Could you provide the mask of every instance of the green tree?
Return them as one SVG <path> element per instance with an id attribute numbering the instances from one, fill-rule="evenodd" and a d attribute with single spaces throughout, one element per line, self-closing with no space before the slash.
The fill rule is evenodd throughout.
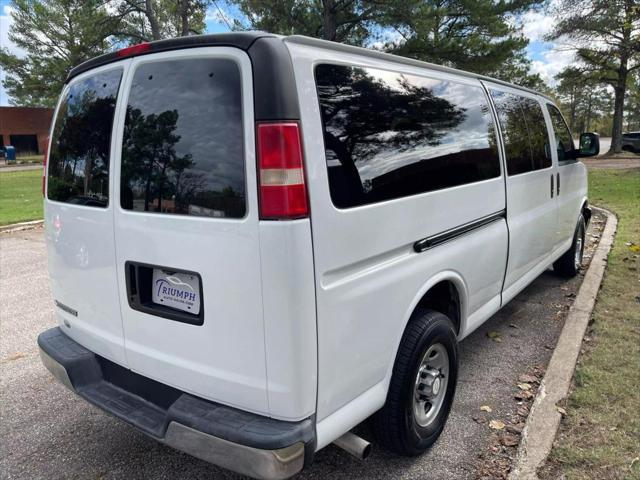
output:
<path id="1" fill-rule="evenodd" d="M 484 74 L 536 88 L 545 87 L 539 75 L 529 75 L 530 63 L 523 51 L 529 41 L 521 35 L 511 20 L 515 16 L 542 3 L 542 0 L 419 0 L 393 1 L 389 0 L 229 0 L 237 6 L 247 21 L 235 20 L 235 29 L 253 28 L 285 35 L 300 34 L 338 42 L 364 46 L 391 34 L 397 37 L 395 41 L 388 41 L 383 48 L 392 53 Z"/>
<path id="2" fill-rule="evenodd" d="M 245 17 L 246 22 L 235 19 L 235 29 L 257 29 L 285 35 L 299 34 L 348 44 L 361 45 L 374 34 L 373 30 L 378 23 L 396 9 L 396 3 L 391 0 L 368 1 L 364 0 L 231 0 Z"/>
<path id="3" fill-rule="evenodd" d="M 404 7 L 399 17 L 395 18 L 395 28 L 401 34 L 404 41 L 390 50 L 398 54 L 479 73 L 492 75 L 511 80 L 518 80 L 522 83 L 532 82 L 539 83 L 535 78 L 527 79 L 528 63 L 522 52 L 529 42 L 510 21 L 513 17 L 539 5 L 540 0 L 504 0 L 500 1 L 488 0 L 409 0 L 403 3 Z"/>
<path id="4" fill-rule="evenodd" d="M 559 82 L 556 90 L 557 96 L 569 122 L 570 127 L 575 133 L 593 130 L 596 120 L 609 113 L 610 101 L 610 96 L 606 89 L 599 81 L 598 77 L 591 74 L 583 68 L 570 65 L 555 77 Z"/>
<path id="5" fill-rule="evenodd" d="M 9 35 L 10 40 L 27 53 L 24 59 L 12 54 L 6 49 L 0 49 L 0 67 L 7 73 L 3 84 L 9 95 L 11 104 L 29 106 L 54 106 L 68 72 L 74 66 L 106 51 L 112 46 L 111 35 L 115 28 L 114 19 L 110 16 L 101 0 L 13 0 L 12 5 L 13 25 Z"/>
<path id="6" fill-rule="evenodd" d="M 627 103 L 628 107 L 627 116 L 627 131 L 640 131 L 640 71 L 636 70 L 633 75 L 629 85 Z"/>
<path id="7" fill-rule="evenodd" d="M 158 40 L 162 39 L 203 33 L 206 28 L 205 20 L 206 10 L 210 0 L 116 0 L 111 2 L 117 6 L 117 17 L 120 21 L 118 30 L 116 34 L 120 37 L 136 42 Z"/>
<path id="8" fill-rule="evenodd" d="M 640 5 L 637 0 L 561 0 L 554 11 L 557 21 L 556 27 L 549 36 L 550 40 L 566 39 L 576 47 L 578 59 L 585 65 L 586 70 L 593 74 L 601 83 L 609 83 L 615 90 L 611 153 L 621 152 L 622 131 L 626 96 L 630 74 L 640 67 Z"/>

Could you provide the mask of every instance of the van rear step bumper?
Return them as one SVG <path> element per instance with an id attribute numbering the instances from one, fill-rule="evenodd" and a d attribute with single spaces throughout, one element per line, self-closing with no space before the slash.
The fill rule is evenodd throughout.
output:
<path id="1" fill-rule="evenodd" d="M 280 421 L 204 400 L 137 374 L 97 355 L 75 342 L 57 327 L 39 334 L 38 343 L 43 364 L 60 382 L 91 403 L 127 422 L 157 440 L 201 459 L 245 475 L 267 479 L 284 479 L 295 474 L 312 461 L 315 448 L 315 431 L 312 418 L 297 422 Z"/>

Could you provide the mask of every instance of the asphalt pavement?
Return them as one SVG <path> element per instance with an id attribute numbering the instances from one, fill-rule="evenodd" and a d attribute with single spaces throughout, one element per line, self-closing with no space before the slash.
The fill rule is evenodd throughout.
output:
<path id="1" fill-rule="evenodd" d="M 56 382 L 41 364 L 35 340 L 41 331 L 56 325 L 52 297 L 49 289 L 43 229 L 27 231 L 0 234 L 0 479 L 55 479 L 60 478 L 121 479 L 240 478 L 234 474 L 162 445 L 85 402 Z M 403 458 L 387 453 L 374 443 L 371 456 L 363 463 L 332 445 L 317 453 L 314 464 L 296 478 L 303 479 L 452 479 L 475 479 L 483 468 L 480 458 L 498 454 L 508 457 L 509 451 L 495 447 L 496 433 L 488 425 L 489 420 L 500 420 L 508 424 L 516 421 L 518 377 L 536 365 L 546 365 L 563 324 L 563 319 L 582 278 L 564 280 L 547 271 L 461 344 L 459 384 L 451 415 L 441 438 L 429 452 L 418 458 Z M 370 430 L 366 422 L 357 429 L 362 436 L 371 440 Z M 479 410 L 482 405 L 491 407 L 491 413 Z"/>

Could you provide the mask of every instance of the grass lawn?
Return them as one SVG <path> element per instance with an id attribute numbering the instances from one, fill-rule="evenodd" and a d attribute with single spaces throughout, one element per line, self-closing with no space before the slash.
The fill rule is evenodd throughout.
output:
<path id="1" fill-rule="evenodd" d="M 616 212 L 619 220 L 614 246 L 610 254 L 603 284 L 598 297 L 586 343 L 574 376 L 574 387 L 566 407 L 567 413 L 547 466 L 543 471 L 543 478 L 557 478 L 561 472 L 568 479 L 640 479 L 640 210 L 640 170 L 590 170 L 590 202 Z"/>
<path id="2" fill-rule="evenodd" d="M 41 178 L 42 174 L 41 170 L 31 170 L 29 171 L 7 172 L 0 172 L 0 225 L 4 225 L 19 222 L 39 219 L 43 218 L 43 200 L 41 190 Z"/>

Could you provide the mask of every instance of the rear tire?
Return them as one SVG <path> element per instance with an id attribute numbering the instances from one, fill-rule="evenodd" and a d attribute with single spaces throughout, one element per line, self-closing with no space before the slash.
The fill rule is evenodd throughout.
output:
<path id="1" fill-rule="evenodd" d="M 424 452 L 436 441 L 443 429 L 450 411 L 456 388 L 458 365 L 458 351 L 456 334 L 451 320 L 441 313 L 426 309 L 418 309 L 414 313 L 407 326 L 402 338 L 394 365 L 386 402 L 382 409 L 376 413 L 373 419 L 373 427 L 378 443 L 385 448 L 398 454 L 409 456 L 415 456 Z"/>
<path id="2" fill-rule="evenodd" d="M 564 254 L 553 264 L 554 270 L 557 274 L 566 277 L 574 277 L 579 273 L 582 263 L 584 248 L 586 226 L 584 218 L 581 214 L 580 216 L 575 231 L 573 240 L 570 249 Z"/>

